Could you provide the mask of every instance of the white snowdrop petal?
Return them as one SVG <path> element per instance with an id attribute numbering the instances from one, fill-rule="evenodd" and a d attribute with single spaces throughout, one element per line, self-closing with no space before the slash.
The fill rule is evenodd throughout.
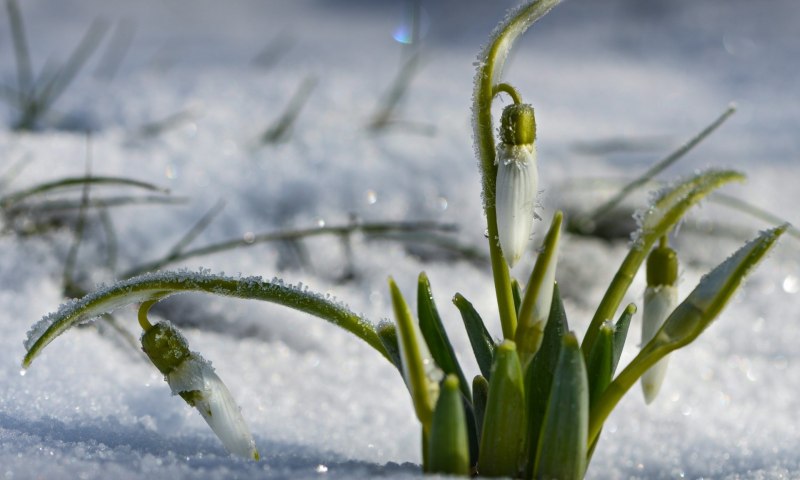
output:
<path id="1" fill-rule="evenodd" d="M 496 187 L 496 212 L 499 242 L 505 258 L 511 268 L 522 256 L 527 246 L 533 226 L 534 214 L 538 184 L 538 172 L 536 160 L 536 152 L 534 144 L 510 146 L 501 143 L 498 147 L 498 169 Z"/>
<path id="2" fill-rule="evenodd" d="M 670 315 L 677 305 L 677 286 L 662 285 L 655 287 L 647 287 L 644 298 L 642 321 L 642 333 L 641 342 L 643 346 L 653 338 L 661 327 L 666 319 Z M 657 396 L 663 383 L 668 366 L 669 356 L 668 354 L 648 370 L 641 378 L 641 384 L 646 403 L 651 403 Z"/>
<path id="3" fill-rule="evenodd" d="M 255 443 L 238 406 L 227 388 L 215 372 L 211 364 L 194 352 L 191 357 L 174 370 L 167 376 L 167 380 L 174 394 L 183 394 L 185 400 L 196 408 L 220 440 L 227 451 L 232 454 L 245 458 L 255 460 L 259 458 Z"/>

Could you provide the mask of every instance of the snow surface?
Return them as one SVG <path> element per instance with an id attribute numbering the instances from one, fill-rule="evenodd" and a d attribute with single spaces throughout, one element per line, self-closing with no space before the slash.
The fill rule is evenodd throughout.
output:
<path id="1" fill-rule="evenodd" d="M 28 164 L 3 192 L 86 171 L 86 129 L 90 127 L 93 174 L 123 175 L 155 183 L 190 201 L 176 206 L 132 206 L 109 209 L 119 244 L 118 272 L 164 255 L 219 198 L 227 206 L 193 246 L 291 227 L 347 223 L 352 213 L 363 221 L 428 220 L 456 223 L 461 243 L 483 248 L 486 240 L 469 123 L 474 57 L 511 2 L 422 2 L 429 20 L 421 67 L 399 112 L 401 118 L 437 126 L 433 137 L 400 129 L 372 135 L 364 127 L 402 60 L 402 48 L 391 35 L 402 24 L 404 3 L 355 0 L 106 2 L 101 0 L 20 1 L 36 72 L 51 58 L 64 60 L 94 17 L 134 21 L 136 35 L 113 81 L 93 76 L 106 42 L 58 103 L 42 132 L 20 134 L 9 130 L 16 111 L 0 106 L 0 173 L 24 157 Z M 241 407 L 264 460 L 256 464 L 231 458 L 196 412 L 175 396 L 156 370 L 106 329 L 79 328 L 56 339 L 22 377 L 23 340 L 30 326 L 62 304 L 62 271 L 72 235 L 65 229 L 41 236 L 0 235 L 0 478 L 217 478 L 418 477 L 419 431 L 401 375 L 369 347 L 326 322 L 268 304 L 196 294 L 174 296 L 155 307 L 152 314 L 182 325 L 191 348 L 211 361 Z M 699 131 L 735 100 L 739 110 L 721 129 L 661 177 L 665 179 L 712 166 L 744 170 L 749 182 L 725 190 L 797 224 L 800 125 L 796 28 L 800 13 L 794 1 L 709 1 L 567 0 L 521 37 L 507 63 L 504 75 L 537 109 L 541 218 L 550 218 L 553 208 L 591 208 L 609 190 L 580 188 L 585 177 L 630 178 Z M 675 354 L 659 398 L 647 408 L 638 391 L 631 391 L 608 421 L 589 470 L 589 478 L 800 478 L 800 428 L 796 420 L 800 387 L 800 277 L 797 239 L 787 237 L 755 272 L 717 322 L 692 346 Z M 478 372 L 450 296 L 461 291 L 488 320 L 491 333 L 500 335 L 488 266 L 355 235 L 351 266 L 339 240 L 326 236 L 305 241 L 311 264 L 298 269 L 288 248 L 268 245 L 192 259 L 175 266 L 287 280 L 336 297 L 375 322 L 391 315 L 386 276 L 391 275 L 411 300 L 419 271 L 426 270 L 456 348 L 469 374 Z M 703 274 L 768 224 L 707 200 L 682 227 L 676 243 L 682 262 L 680 292 L 685 296 Z M 558 275 L 572 328 L 581 335 L 627 244 L 564 235 Z M 310 75 L 319 80 L 287 143 L 253 149 L 253 141 L 280 114 L 299 84 Z M 76 263 L 84 285 L 109 284 L 115 277 L 104 267 L 106 236 L 94 213 Z M 135 138 L 135 129 L 185 109 L 194 112 L 193 119 L 153 139 Z M 17 85 L 6 10 L 0 17 L 0 81 Z M 278 38 L 287 50 L 272 68 L 254 67 L 250 60 Z M 119 310 L 119 322 L 138 335 L 135 308 Z M 627 300 L 639 302 L 645 283 L 638 277 Z M 513 271 L 524 279 L 533 265 L 530 254 Z M 129 193 L 96 186 L 93 196 Z M 631 341 L 621 362 L 631 359 L 637 348 Z"/>

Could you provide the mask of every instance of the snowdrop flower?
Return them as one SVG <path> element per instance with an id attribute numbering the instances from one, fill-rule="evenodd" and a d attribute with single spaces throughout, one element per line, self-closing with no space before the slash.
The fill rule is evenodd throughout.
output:
<path id="1" fill-rule="evenodd" d="M 143 350 L 154 364 L 163 374 L 173 393 L 180 396 L 191 406 L 197 409 L 211 428 L 221 441 L 228 452 L 239 457 L 255 460 L 260 459 L 253 438 L 230 392 L 215 372 L 210 363 L 201 357 L 198 353 L 189 351 L 187 341 L 171 324 L 162 322 L 152 326 L 146 330 L 141 339 Z"/>
<path id="2" fill-rule="evenodd" d="M 676 252 L 666 244 L 663 238 L 661 244 L 652 251 L 648 257 L 647 264 L 647 285 L 644 296 L 641 345 L 646 345 L 656 334 L 677 305 L 677 276 L 678 264 Z M 664 380 L 668 366 L 669 356 L 665 356 L 649 369 L 641 378 L 641 383 L 646 403 L 650 404 L 656 397 Z"/>
<path id="3" fill-rule="evenodd" d="M 511 268 L 520 259 L 526 248 L 532 231 L 538 184 L 538 173 L 535 147 L 536 127 L 533 107 L 526 104 L 514 104 L 505 108 L 502 115 L 500 131 L 501 141 L 497 146 L 496 212 L 498 233 L 500 245 L 507 263 Z"/>

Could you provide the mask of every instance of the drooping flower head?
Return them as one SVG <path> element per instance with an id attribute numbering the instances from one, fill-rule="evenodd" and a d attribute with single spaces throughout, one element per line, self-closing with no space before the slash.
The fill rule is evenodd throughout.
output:
<path id="1" fill-rule="evenodd" d="M 162 322 L 153 325 L 145 331 L 141 340 L 143 351 L 164 376 L 174 395 L 178 395 L 191 406 L 196 408 L 220 440 L 227 451 L 234 455 L 253 460 L 260 459 L 253 438 L 232 395 L 216 373 L 210 363 L 197 353 L 189 350 L 187 341 L 171 324 Z"/>
<path id="2" fill-rule="evenodd" d="M 520 259 L 526 248 L 532 232 L 538 185 L 538 173 L 535 144 L 536 134 L 536 125 L 533 107 L 526 104 L 516 104 L 505 107 L 501 118 L 500 139 L 497 149 L 496 211 L 499 242 L 507 263 L 511 268 Z"/>
<path id="3" fill-rule="evenodd" d="M 677 253 L 662 240 L 662 244 L 653 249 L 648 257 L 646 266 L 647 280 L 647 287 L 644 294 L 641 344 L 645 345 L 654 337 L 668 317 L 677 306 L 677 286 L 678 264 Z M 667 371 L 669 356 L 665 356 L 641 376 L 641 384 L 646 403 L 651 403 L 656 397 L 659 392 Z"/>

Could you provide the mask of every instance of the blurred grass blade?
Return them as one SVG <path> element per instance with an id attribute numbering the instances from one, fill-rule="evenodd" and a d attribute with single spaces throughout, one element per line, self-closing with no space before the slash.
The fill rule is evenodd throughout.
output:
<path id="1" fill-rule="evenodd" d="M 429 442 L 428 471 L 439 474 L 468 476 L 470 472 L 470 460 L 465 412 L 462 405 L 462 399 L 460 391 L 460 380 L 454 375 L 450 374 L 445 379 L 442 385 L 441 392 L 434 411 Z"/>
<path id="2" fill-rule="evenodd" d="M 222 211 L 225 206 L 225 200 L 219 200 L 216 204 L 209 209 L 176 244 L 172 247 L 166 257 L 171 257 L 179 255 L 187 247 L 207 228 Z"/>
<path id="3" fill-rule="evenodd" d="M 463 395 L 467 398 L 471 397 L 468 383 L 458 362 L 453 348 L 445 330 L 434 301 L 430 284 L 426 274 L 422 272 L 418 279 L 418 293 L 417 300 L 419 323 L 420 330 L 429 348 L 433 358 L 445 374 L 455 374 L 459 381 L 459 386 Z"/>
<path id="4" fill-rule="evenodd" d="M 105 52 L 101 58 L 94 72 L 94 76 L 109 82 L 114 78 L 127 54 L 128 53 L 136 31 L 136 22 L 129 18 L 123 18 L 117 22 L 116 27 Z"/>
<path id="5" fill-rule="evenodd" d="M 108 22 L 101 19 L 97 19 L 92 22 L 81 40 L 64 65 L 39 94 L 39 102 L 42 106 L 42 113 L 48 110 L 58 99 L 72 82 L 84 65 L 88 59 L 98 47 L 109 27 Z"/>
<path id="6" fill-rule="evenodd" d="M 514 342 L 506 340 L 497 347 L 490 381 L 479 452 L 478 473 L 486 477 L 516 477 L 519 473 L 526 428 L 525 415 L 526 406 L 522 370 Z"/>
<path id="7" fill-rule="evenodd" d="M 276 143 L 287 140 L 289 135 L 290 130 L 295 123 L 300 113 L 318 82 L 316 77 L 307 77 L 298 87 L 283 113 L 275 122 L 260 135 L 259 140 L 261 144 L 267 144 Z"/>
<path id="8" fill-rule="evenodd" d="M 186 197 L 164 196 L 124 196 L 102 197 L 93 196 L 88 202 L 87 207 L 92 208 L 104 209 L 118 207 L 136 205 L 180 205 L 187 204 L 190 200 Z M 75 200 L 71 199 L 55 199 L 53 200 L 37 201 L 36 203 L 28 204 L 14 204 L 9 207 L 4 209 L 6 213 L 12 214 L 29 213 L 49 213 L 66 211 L 80 209 L 81 205 L 80 199 Z"/>
<path id="9" fill-rule="evenodd" d="M 235 278 L 201 272 L 178 271 L 154 273 L 119 282 L 91 293 L 80 299 L 65 303 L 57 311 L 46 316 L 31 328 L 24 344 L 27 351 L 23 361 L 23 367 L 27 368 L 46 346 L 61 334 L 72 327 L 127 305 L 153 300 L 159 300 L 178 293 L 189 292 L 202 292 L 222 296 L 265 301 L 282 305 L 319 317 L 352 333 L 363 340 L 389 360 L 389 355 L 379 337 L 373 324 L 341 304 L 324 296 L 279 281 L 265 282 L 259 277 L 243 277 Z"/>
<path id="10" fill-rule="evenodd" d="M 667 354 L 692 342 L 713 322 L 738 288 L 745 277 L 771 249 L 779 238 L 788 229 L 786 224 L 763 233 L 749 242 L 705 276 L 684 301 L 674 310 L 654 337 L 608 387 L 591 412 L 589 433 L 591 442 L 596 438 L 606 419 L 622 397 L 641 376 Z"/>
<path id="11" fill-rule="evenodd" d="M 112 217 L 109 213 L 108 209 L 103 205 L 101 205 L 98 210 L 100 222 L 104 232 L 106 244 L 106 267 L 113 277 L 116 277 L 116 270 L 118 255 L 118 240 Z"/>
<path id="12" fill-rule="evenodd" d="M 127 278 L 147 272 L 158 270 L 168 265 L 188 259 L 234 249 L 250 247 L 261 243 L 300 240 L 310 237 L 326 235 L 335 235 L 339 236 L 356 232 L 360 232 L 366 235 L 384 235 L 388 232 L 410 232 L 432 230 L 436 231 L 443 230 L 450 231 L 453 225 L 433 222 L 406 222 L 384 221 L 386 222 L 362 223 L 349 222 L 346 224 L 320 227 L 316 226 L 303 229 L 286 230 L 236 238 L 191 249 L 186 249 L 177 254 L 166 255 L 156 260 L 144 263 L 130 269 L 122 274 L 122 278 Z"/>
<path id="13" fill-rule="evenodd" d="M 738 172 L 727 170 L 710 170 L 695 175 L 680 183 L 661 192 L 656 198 L 648 210 L 641 215 L 640 222 L 641 226 L 627 255 L 620 266 L 595 313 L 585 335 L 582 346 L 585 357 L 588 357 L 602 323 L 614 317 L 617 309 L 637 272 L 656 241 L 681 220 L 690 207 L 696 204 L 714 190 L 733 181 L 744 181 L 744 175 Z"/>
<path id="14" fill-rule="evenodd" d="M 295 43 L 295 40 L 286 34 L 280 34 L 269 42 L 251 61 L 253 65 L 263 69 L 269 69 L 273 67 L 288 53 Z"/>
<path id="15" fill-rule="evenodd" d="M 407 96 L 413 78 L 418 70 L 420 62 L 420 54 L 417 50 L 402 64 L 391 85 L 383 97 L 366 128 L 376 132 L 393 127 L 404 127 L 408 130 L 425 135 L 434 135 L 436 130 L 435 125 L 400 119 L 395 114 L 403 98 Z"/>
<path id="16" fill-rule="evenodd" d="M 457 293 L 453 298 L 453 302 L 460 311 L 469 339 L 481 373 L 487 380 L 491 379 L 492 368 L 496 345 L 490 334 L 486 329 L 485 325 L 480 316 L 469 301 L 466 300 L 461 294 Z"/>
<path id="17" fill-rule="evenodd" d="M 708 196 L 709 200 L 747 214 L 773 225 L 778 225 L 787 223 L 787 221 L 774 214 L 746 201 L 741 198 L 719 192 L 715 192 Z M 789 225 L 786 233 L 797 239 L 800 239 L 800 230 L 793 226 Z"/>
<path id="18" fill-rule="evenodd" d="M 90 182 L 85 182 L 83 186 L 81 198 L 81 203 L 75 228 L 73 242 L 66 256 L 64 268 L 62 276 L 62 286 L 65 296 L 69 298 L 75 297 L 77 292 L 84 293 L 77 286 L 75 271 L 79 249 L 83 241 L 90 194 Z M 87 155 L 86 178 L 91 178 L 90 172 L 91 168 L 91 149 L 90 138 L 87 134 Z"/>
<path id="19" fill-rule="evenodd" d="M 197 119 L 200 115 L 196 108 L 185 108 L 169 115 L 161 119 L 147 123 L 139 127 L 133 134 L 131 140 L 135 140 L 138 137 L 144 139 L 156 137 L 166 132 L 177 128 Z"/>
<path id="20" fill-rule="evenodd" d="M 536 460 L 535 477 L 544 479 L 579 480 L 583 478 L 586 468 L 587 440 L 587 431 L 589 419 L 589 399 L 587 374 L 579 344 L 574 334 L 568 333 L 564 338 L 553 383 L 550 394 L 543 427 L 541 433 Z"/>
<path id="21" fill-rule="evenodd" d="M 17 159 L 0 174 L 0 191 L 4 190 L 7 186 L 13 182 L 19 175 L 30 163 L 31 154 L 26 154 Z"/>
<path id="22" fill-rule="evenodd" d="M 151 191 L 161 192 L 166 194 L 170 190 L 162 188 L 150 183 L 133 179 L 122 177 L 98 176 L 84 176 L 82 177 L 67 177 L 49 182 L 45 182 L 5 196 L 0 198 L 0 207 L 7 208 L 14 204 L 35 196 L 54 191 L 72 188 L 77 186 L 82 187 L 87 184 L 98 185 L 125 186 L 129 186 Z"/>
<path id="23" fill-rule="evenodd" d="M 545 329 L 542 345 L 525 372 L 525 379 L 527 410 L 527 428 L 525 468 L 525 478 L 531 478 L 538 448 L 539 437 L 542 427 L 548 400 L 563 341 L 563 337 L 569 330 L 566 316 L 557 282 L 554 287 L 550 318 Z"/>
<path id="24" fill-rule="evenodd" d="M 540 347 L 551 309 L 557 264 L 558 250 L 563 214 L 558 210 L 554 215 L 549 229 L 545 237 L 542 248 L 538 255 L 534 268 L 529 279 L 519 312 L 518 323 L 515 337 L 523 368 L 526 368 L 528 364 Z"/>
<path id="25" fill-rule="evenodd" d="M 620 204 L 620 202 L 632 192 L 644 185 L 661 172 L 681 158 L 723 124 L 736 110 L 735 105 L 730 105 L 722 114 L 693 138 L 663 159 L 654 164 L 644 173 L 620 189 L 618 193 L 610 199 L 599 206 L 593 211 L 577 222 L 578 229 L 584 232 L 589 232 L 593 230 L 595 224 Z"/>
<path id="26" fill-rule="evenodd" d="M 6 8 L 8 13 L 17 70 L 17 84 L 19 100 L 21 106 L 26 104 L 28 96 L 32 94 L 31 90 L 33 82 L 33 76 L 30 53 L 27 42 L 23 19 L 16 0 L 6 0 Z"/>

